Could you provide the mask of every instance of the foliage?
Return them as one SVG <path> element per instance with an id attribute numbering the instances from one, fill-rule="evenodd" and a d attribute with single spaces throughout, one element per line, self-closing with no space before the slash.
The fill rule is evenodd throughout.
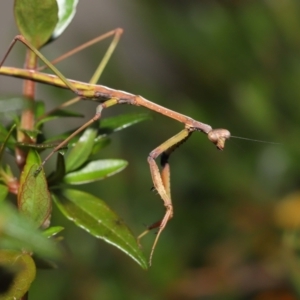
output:
<path id="1" fill-rule="evenodd" d="M 53 131 L 51 141 L 47 140 L 43 130 L 47 123 L 63 117 L 82 117 L 70 111 L 55 110 L 50 114 L 46 113 L 44 103 L 40 101 L 35 101 L 35 94 L 33 90 L 22 97 L 7 98 L 1 98 L 1 103 L 3 108 L 2 115 L 12 119 L 7 126 L 0 125 L 1 147 L 0 158 L 7 150 L 12 156 L 17 155 L 16 163 L 20 170 L 20 178 L 15 175 L 14 167 L 4 163 L 0 168 L 0 193 L 1 199 L 0 222 L 0 281 L 4 282 L 0 292 L 0 299 L 20 299 L 27 293 L 36 274 L 36 267 L 47 265 L 51 268 L 56 267 L 64 261 L 63 252 L 58 246 L 62 237 L 56 237 L 64 228 L 60 226 L 49 227 L 51 222 L 52 201 L 56 204 L 59 210 L 70 220 L 93 236 L 104 240 L 127 254 L 143 268 L 147 269 L 147 262 L 134 236 L 125 223 L 117 214 L 112 211 L 104 201 L 90 193 L 84 192 L 73 187 L 103 180 L 120 172 L 127 166 L 127 162 L 121 159 L 97 159 L 96 154 L 110 143 L 110 134 L 150 118 L 145 114 L 133 114 L 108 118 L 103 120 L 103 127 L 98 121 L 92 126 L 73 138 L 66 149 L 59 149 L 55 171 L 47 176 L 44 172 L 40 153 L 47 149 L 59 145 L 62 136 L 67 137 L 70 133 L 66 132 L 58 136 Z M 74 15 L 77 2 L 60 1 L 59 9 L 65 12 L 58 14 L 57 0 L 38 1 L 16 0 L 14 7 L 16 22 L 20 32 L 35 48 L 39 48 L 58 37 L 70 22 Z M 19 214 L 8 203 L 11 196 L 15 196 Z M 28 112 L 33 112 L 32 116 L 37 122 L 30 120 L 24 121 L 24 115 Z M 34 54 L 28 50 L 30 54 L 27 58 L 35 64 L 36 58 Z M 7 102 L 12 104 L 7 112 Z M 25 65 L 32 64 L 26 61 Z"/>
<path id="2" fill-rule="evenodd" d="M 79 2 L 76 16 L 66 35 L 44 49 L 51 58 L 98 35 L 120 26 L 125 30 L 116 54 L 104 72 L 100 82 L 108 86 L 144 96 L 148 99 L 216 127 L 228 128 L 233 135 L 281 143 L 276 145 L 231 139 L 222 153 L 205 141 L 205 135 L 195 135 L 171 156 L 171 180 L 174 217 L 163 234 L 156 250 L 152 267 L 146 273 L 124 255 L 73 226 L 69 225 L 53 205 L 52 221 L 65 227 L 63 233 L 72 250 L 72 266 L 55 271 L 40 272 L 33 283 L 30 294 L 33 299 L 143 299 L 228 299 L 233 300 L 256 299 L 299 299 L 299 147 L 299 44 L 299 0 L 227 1 L 220 0 L 188 1 L 100 1 L 87 0 Z M 129 166 L 117 176 L 80 188 L 108 201 L 131 225 L 137 233 L 143 231 L 144 225 L 160 219 L 163 212 L 161 200 L 151 190 L 151 180 L 146 160 L 148 153 L 169 137 L 180 130 L 180 125 L 154 114 L 154 122 L 141 124 L 112 137 L 114 142 L 100 152 L 101 158 L 119 157 L 128 160 Z M 87 81 L 95 65 L 102 56 L 100 45 L 64 62 L 59 68 L 70 78 Z M 70 96 L 62 90 L 40 86 L 40 97 L 58 103 Z M 2 27 L 8 31 L 0 47 L 3 54 L 14 33 L 12 19 L 5 15 L 0 20 Z M 0 76 L 1 94 L 22 85 L 20 80 Z M 82 114 L 91 115 L 90 106 L 94 109 L 94 105 L 86 102 L 76 110 Z M 108 112 L 140 112 L 141 108 L 117 107 Z M 153 237 L 150 233 L 143 241 L 143 249 L 150 250 Z M 15 59 L 17 63 L 20 52 L 14 50 Z M 63 121 L 57 126 L 64 127 L 66 119 L 58 118 Z M 52 168 L 50 161 L 45 168 Z"/>

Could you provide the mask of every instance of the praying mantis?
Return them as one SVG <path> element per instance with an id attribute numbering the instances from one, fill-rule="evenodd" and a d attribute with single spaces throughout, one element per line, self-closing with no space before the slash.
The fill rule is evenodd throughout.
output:
<path id="1" fill-rule="evenodd" d="M 73 137 L 95 122 L 100 119 L 103 110 L 118 104 L 127 104 L 137 106 L 141 106 L 173 119 L 183 124 L 184 128 L 177 134 L 161 144 L 149 153 L 148 160 L 151 175 L 154 188 L 160 196 L 165 207 L 165 213 L 162 219 L 150 226 L 141 234 L 137 238 L 138 242 L 146 234 L 152 229 L 157 228 L 158 231 L 151 249 L 149 261 L 150 265 L 152 260 L 153 254 L 160 236 L 169 221 L 173 216 L 173 208 L 171 196 L 170 179 L 170 170 L 169 159 L 170 155 L 196 131 L 206 134 L 209 140 L 220 150 L 224 149 L 226 140 L 230 138 L 230 132 L 225 129 L 214 129 L 209 125 L 195 120 L 187 116 L 164 107 L 148 100 L 141 96 L 110 88 L 96 84 L 102 72 L 117 44 L 123 31 L 122 29 L 118 28 L 91 41 L 71 51 L 51 62 L 47 59 L 21 35 L 16 36 L 13 40 L 2 60 L 0 62 L 0 74 L 29 80 L 71 90 L 77 97 L 62 104 L 59 108 L 72 104 L 82 99 L 87 99 L 94 100 L 101 103 L 97 106 L 95 115 L 63 141 L 54 148 L 41 164 L 35 172 L 35 176 L 38 176 L 44 165 L 51 156 L 60 149 L 66 146 Z M 113 35 L 113 39 L 103 59 L 91 79 L 88 83 L 68 79 L 53 65 L 67 57 L 93 44 Z M 3 66 L 4 62 L 17 41 L 21 42 L 38 56 L 45 65 L 35 70 L 23 69 Z M 45 68 L 50 68 L 55 75 L 40 72 Z M 161 171 L 155 160 L 161 155 Z"/>

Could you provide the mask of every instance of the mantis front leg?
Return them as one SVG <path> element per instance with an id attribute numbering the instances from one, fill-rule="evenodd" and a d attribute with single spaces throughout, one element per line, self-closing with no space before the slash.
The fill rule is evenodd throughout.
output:
<path id="1" fill-rule="evenodd" d="M 166 210 L 163 218 L 161 221 L 157 222 L 150 226 L 138 237 L 138 241 L 152 229 L 159 228 L 151 250 L 149 261 L 149 265 L 151 265 L 152 259 L 153 254 L 160 235 L 166 226 L 168 222 L 173 216 L 173 207 L 171 198 L 170 185 L 170 168 L 168 160 L 172 152 L 179 146 L 188 139 L 191 134 L 193 130 L 190 128 L 186 128 L 156 148 L 150 153 L 148 157 L 148 161 L 150 168 L 151 175 L 155 190 L 156 190 L 162 199 Z M 162 168 L 161 173 L 155 160 L 159 155 L 162 155 L 161 160 L 161 164 Z"/>
<path id="2" fill-rule="evenodd" d="M 173 207 L 171 198 L 170 183 L 170 171 L 169 158 L 172 152 L 189 138 L 193 131 L 201 131 L 199 128 L 187 126 L 183 130 L 150 152 L 148 159 L 152 179 L 155 189 L 163 200 L 166 211 L 162 220 L 155 223 L 148 227 L 146 231 L 139 235 L 137 239 L 138 241 L 152 229 L 159 228 L 151 250 L 149 261 L 149 265 L 151 265 L 153 254 L 159 238 L 161 234 L 168 222 L 173 216 Z M 208 139 L 216 145 L 219 150 L 223 150 L 226 140 L 230 138 L 230 132 L 225 129 L 213 129 L 207 133 Z M 161 172 L 159 169 L 155 161 L 155 159 L 161 154 Z"/>

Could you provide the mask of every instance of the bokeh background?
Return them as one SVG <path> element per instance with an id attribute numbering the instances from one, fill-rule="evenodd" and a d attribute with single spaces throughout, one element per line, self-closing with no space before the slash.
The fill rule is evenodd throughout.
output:
<path id="1" fill-rule="evenodd" d="M 51 59 L 96 36 L 118 27 L 125 30 L 120 43 L 100 81 L 103 85 L 141 95 L 148 99 L 218 128 L 228 128 L 233 135 L 279 143 L 272 144 L 230 139 L 223 152 L 217 151 L 202 133 L 194 133 L 190 140 L 176 151 L 171 158 L 174 217 L 162 235 L 155 252 L 151 269 L 144 271 L 122 252 L 92 237 L 63 218 L 54 207 L 52 224 L 65 226 L 65 244 L 69 247 L 71 264 L 56 270 L 40 270 L 30 292 L 30 299 L 105 299 L 134 299 L 138 300 L 161 299 L 248 299 L 263 300 L 300 298 L 299 228 L 300 224 L 299 162 L 300 96 L 300 4 L 299 0 L 224 1 L 192 1 L 83 0 L 79 3 L 76 17 L 64 34 L 56 41 L 42 50 Z M 150 191 L 152 184 L 146 159 L 149 152 L 181 129 L 182 125 L 154 113 L 153 119 L 114 135 L 111 146 L 99 154 L 102 158 L 122 158 L 129 161 L 129 167 L 118 175 L 96 184 L 87 185 L 83 189 L 95 192 L 124 219 L 136 235 L 143 231 L 146 225 L 158 220 L 164 213 L 162 202 L 156 194 Z M 104 42 L 61 63 L 58 68 L 69 78 L 88 81 L 109 43 Z M 0 52 L 2 56 L 17 31 L 13 17 L 13 0 L 0 2 Z M 69 91 L 38 85 L 38 97 L 45 100 L 49 109 L 73 96 Z M 21 93 L 22 82 L 17 79 L 0 77 L 1 96 Z M 50 124 L 46 129 L 49 137 L 84 121 L 68 119 L 59 124 Z M 22 66 L 25 48 L 18 44 L 5 65 Z M 106 116 L 129 112 L 145 112 L 143 108 L 123 106 L 106 111 Z M 84 102 L 73 107 L 80 112 L 85 111 L 87 118 L 94 114 L 96 103 Z M 151 232 L 143 241 L 143 249 L 148 256 L 155 235 Z"/>

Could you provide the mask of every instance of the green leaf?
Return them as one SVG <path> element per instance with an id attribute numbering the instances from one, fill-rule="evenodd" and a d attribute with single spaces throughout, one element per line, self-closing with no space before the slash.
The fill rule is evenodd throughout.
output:
<path id="1" fill-rule="evenodd" d="M 34 102 L 35 106 L 34 108 L 35 112 L 35 118 L 38 120 L 45 112 L 45 103 L 42 101 L 37 101 L 37 100 Z M 34 127 L 38 128 L 37 126 Z"/>
<path id="2" fill-rule="evenodd" d="M 2 162 L 2 158 L 7 145 L 9 143 L 11 135 L 14 130 L 16 126 L 16 124 L 13 124 L 10 129 L 3 141 L 4 142 L 0 144 L 0 163 Z"/>
<path id="3" fill-rule="evenodd" d="M 55 185 L 57 182 L 58 184 L 62 182 L 66 172 L 65 171 L 65 163 L 64 158 L 62 154 L 58 153 L 56 167 L 55 172 L 51 173 L 48 177 L 48 185 L 51 186 Z"/>
<path id="4" fill-rule="evenodd" d="M 150 114 L 129 114 L 125 115 L 122 115 L 115 117 L 103 119 L 100 123 L 101 128 L 98 131 L 97 136 L 94 140 L 93 148 L 91 154 L 92 155 L 96 153 L 110 142 L 106 137 L 108 135 L 131 126 L 140 122 L 151 118 Z M 46 140 L 46 142 L 51 142 L 55 140 L 64 140 L 69 136 L 75 131 L 69 131 L 57 136 L 55 136 Z M 77 142 L 78 138 L 76 135 L 69 143 L 69 146 Z"/>
<path id="5" fill-rule="evenodd" d="M 7 197 L 8 191 L 8 187 L 6 185 L 0 184 L 0 202 L 2 202 Z"/>
<path id="6" fill-rule="evenodd" d="M 41 132 L 37 130 L 28 130 L 20 128 L 19 127 L 19 131 L 23 132 L 26 135 L 32 140 L 36 138 Z"/>
<path id="7" fill-rule="evenodd" d="M 11 123 L 10 124 L 10 128 L 9 130 L 2 125 L 0 123 L 0 162 L 2 159 L 2 157 L 5 150 L 9 150 L 8 152 L 13 155 L 14 155 L 15 149 L 16 144 L 17 144 L 16 140 L 14 136 L 16 134 L 17 130 L 16 131 L 18 120 Z"/>
<path id="8" fill-rule="evenodd" d="M 142 121 L 148 120 L 151 119 L 151 115 L 143 113 L 144 114 L 131 114 L 121 115 L 114 117 L 108 118 L 101 120 L 99 133 L 104 134 L 110 134 L 117 131 L 121 130 L 138 123 Z"/>
<path id="9" fill-rule="evenodd" d="M 66 157 L 66 172 L 69 172 L 74 170 L 78 168 L 87 161 L 87 160 L 91 153 L 96 135 L 97 135 L 97 129 L 93 128 L 87 128 L 81 136 L 78 141 L 72 149 L 68 153 Z"/>
<path id="10" fill-rule="evenodd" d="M 59 195 L 53 195 L 53 198 L 56 204 L 61 211 L 68 219 L 72 221 L 78 226 L 85 230 L 95 237 L 102 239 L 123 251 L 139 264 L 142 268 L 146 269 L 148 266 L 145 258 L 139 247 L 135 238 L 131 232 L 121 219 L 100 199 L 88 193 L 71 189 L 63 189 Z"/>
<path id="11" fill-rule="evenodd" d="M 107 159 L 105 160 L 99 160 L 90 162 L 80 170 L 67 174 L 64 178 L 64 182 L 70 184 L 81 184 L 98 181 L 113 175 L 123 170 L 128 164 L 126 161 L 119 159 Z"/>
<path id="12" fill-rule="evenodd" d="M 64 227 L 58 226 L 53 226 L 55 227 L 50 227 L 43 231 L 43 235 L 48 238 L 52 237 L 56 235 L 62 231 L 63 229 L 64 231 Z"/>
<path id="13" fill-rule="evenodd" d="M 63 141 L 75 131 L 73 130 L 71 130 L 58 135 L 56 135 L 46 139 L 44 142 L 47 143 L 51 143 L 58 140 Z M 77 142 L 79 138 L 77 137 L 79 136 L 75 136 L 71 141 L 69 141 L 67 148 L 71 148 L 70 147 L 75 145 L 75 142 Z"/>
<path id="14" fill-rule="evenodd" d="M 18 197 L 18 205 L 20 212 L 24 214 L 29 219 L 36 224 L 37 228 L 41 226 L 48 220 L 51 212 L 51 198 L 49 193 L 46 179 L 43 170 L 36 175 L 36 171 L 41 163 L 40 158 L 36 151 L 30 150 L 26 160 L 26 164 L 21 175 L 19 192 Z"/>
<path id="15" fill-rule="evenodd" d="M 14 146 L 16 142 L 15 138 L 11 135 L 9 135 L 9 131 L 1 124 L 0 125 L 0 144 L 2 144 L 1 147 L 4 147 L 3 144 L 5 144 L 5 147 L 10 149 L 12 151 L 14 150 Z M 7 141 L 7 136 L 9 136 L 8 140 Z"/>
<path id="16" fill-rule="evenodd" d="M 56 110 L 51 114 L 44 118 L 43 118 L 36 123 L 35 127 L 37 128 L 43 124 L 49 121 L 54 120 L 61 117 L 80 117 L 81 119 L 85 115 L 74 112 L 66 110 Z"/>
<path id="17" fill-rule="evenodd" d="M 0 250 L 0 267 L 4 270 L 6 275 L 11 276 L 12 282 L 7 288 L 9 289 L 4 293 L 0 295 L 0 300 L 18 299 L 22 298 L 29 289 L 33 280 L 34 280 L 36 273 L 36 269 L 35 264 L 33 260 L 29 254 L 23 253 L 19 251 L 7 250 Z M 4 285 L 5 280 L 0 283 Z"/>
<path id="18" fill-rule="evenodd" d="M 0 122 L 0 133 L 1 141 L 2 143 L 5 139 L 8 133 L 8 131 Z"/>
<path id="19" fill-rule="evenodd" d="M 38 164 L 40 162 L 40 158 L 37 152 L 33 150 L 30 150 L 27 157 L 26 162 L 26 163 L 21 174 L 20 181 L 20 188 L 18 189 L 22 190 L 22 185 L 23 187 L 26 177 L 27 177 L 32 165 L 34 164 Z"/>
<path id="20" fill-rule="evenodd" d="M 62 33 L 70 23 L 72 20 L 76 12 L 76 7 L 78 3 L 78 0 L 57 0 L 58 5 L 59 9 L 59 13 L 58 14 L 59 20 L 56 26 L 52 35 L 51 39 L 55 39 L 61 35 Z"/>
<path id="21" fill-rule="evenodd" d="M 31 222 L 23 216 L 19 214 L 17 210 L 8 203 L 4 201 L 5 202 L 0 202 L 0 237 L 1 235 L 0 244 L 0 248 L 21 249 L 33 252 L 37 254 L 42 257 L 58 260 L 61 255 L 55 243 L 43 236 L 41 232 L 37 230 Z"/>
<path id="22" fill-rule="evenodd" d="M 94 144 L 91 153 L 89 157 L 90 160 L 91 158 L 91 157 L 97 153 L 102 149 L 107 146 L 111 143 L 111 139 L 106 137 L 100 136 L 99 136 L 94 140 Z"/>
<path id="23" fill-rule="evenodd" d="M 15 0 L 14 9 L 14 13 L 17 25 L 20 32 L 34 47 L 38 49 L 42 46 L 49 40 L 58 21 L 58 6 L 56 0 Z"/>

